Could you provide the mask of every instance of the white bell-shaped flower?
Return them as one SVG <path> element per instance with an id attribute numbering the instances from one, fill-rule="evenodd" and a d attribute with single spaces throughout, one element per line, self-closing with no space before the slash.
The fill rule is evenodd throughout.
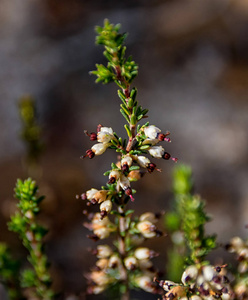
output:
<path id="1" fill-rule="evenodd" d="M 149 125 L 151 126 L 148 126 L 144 128 L 144 132 L 147 138 L 152 139 L 152 140 L 157 138 L 158 134 L 162 131 L 160 129 L 153 125 Z"/>
<path id="2" fill-rule="evenodd" d="M 148 150 L 150 155 L 154 157 L 155 158 L 162 158 L 163 155 L 165 151 L 163 147 L 161 146 L 152 146 L 154 147 L 150 147 Z"/>

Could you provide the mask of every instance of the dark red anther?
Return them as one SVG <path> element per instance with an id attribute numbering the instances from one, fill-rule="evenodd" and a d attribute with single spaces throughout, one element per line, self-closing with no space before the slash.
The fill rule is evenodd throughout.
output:
<path id="1" fill-rule="evenodd" d="M 83 157 L 88 156 L 91 160 L 95 155 L 95 153 L 90 149 L 86 151 L 86 155 Z"/>
<path id="2" fill-rule="evenodd" d="M 228 291 L 227 287 L 223 287 L 221 291 L 223 292 L 221 293 L 226 293 L 224 294 L 228 293 Z"/>
<path id="3" fill-rule="evenodd" d="M 160 237 L 163 236 L 163 232 L 157 229 L 155 230 L 156 236 L 156 237 Z"/>
<path id="4" fill-rule="evenodd" d="M 152 258 L 159 256 L 159 253 L 155 252 L 154 250 L 150 250 L 149 253 L 149 257 Z"/>
<path id="5" fill-rule="evenodd" d="M 134 201 L 134 197 L 132 195 L 132 191 L 131 187 L 127 187 L 129 188 L 125 189 L 125 194 L 129 196 L 131 199 L 131 201 Z"/>
<path id="6" fill-rule="evenodd" d="M 121 167 L 122 172 L 124 173 L 129 172 L 129 167 L 127 163 L 124 163 Z"/>
<path id="7" fill-rule="evenodd" d="M 177 297 L 172 293 L 171 292 L 168 296 L 168 299 L 170 300 L 172 300 Z"/>
<path id="8" fill-rule="evenodd" d="M 159 286 L 162 287 L 163 287 L 163 286 L 165 282 L 165 280 L 162 280 L 160 281 L 157 282 L 159 282 Z M 158 279 L 154 278 L 154 281 L 157 281 L 157 280 Z"/>
<path id="9" fill-rule="evenodd" d="M 214 276 L 212 280 L 213 280 L 213 282 L 217 284 L 220 283 L 221 283 L 221 278 L 218 276 Z M 217 270 L 217 272 L 218 272 L 218 271 Z"/>
<path id="10" fill-rule="evenodd" d="M 165 139 L 166 135 L 162 133 L 158 133 L 157 138 L 159 141 L 163 141 Z"/>
<path id="11" fill-rule="evenodd" d="M 223 276 L 222 279 L 223 283 L 229 283 L 230 282 L 228 278 L 225 276 Z"/>
<path id="12" fill-rule="evenodd" d="M 136 270 L 137 267 L 133 264 L 131 264 L 130 269 L 132 271 Z"/>
<path id="13" fill-rule="evenodd" d="M 100 132 L 102 125 L 100 123 L 97 127 L 97 132 Z"/>
<path id="14" fill-rule="evenodd" d="M 132 191 L 131 187 L 129 187 L 125 189 L 125 194 L 129 196 L 132 195 Z"/>
<path id="15" fill-rule="evenodd" d="M 108 184 L 114 184 L 116 182 L 116 178 L 114 177 L 110 177 L 109 182 L 108 180 Z"/>
<path id="16" fill-rule="evenodd" d="M 171 156 L 168 152 L 164 152 L 164 154 L 162 156 L 163 159 L 168 160 L 169 160 Z"/>
<path id="17" fill-rule="evenodd" d="M 105 217 L 107 216 L 107 212 L 104 210 L 103 209 L 100 213 L 101 217 L 101 220 Z"/>
<path id="18" fill-rule="evenodd" d="M 151 173 L 156 169 L 156 164 L 153 163 L 149 163 L 147 167 L 148 172 Z"/>
<path id="19" fill-rule="evenodd" d="M 220 273 L 221 271 L 221 267 L 219 266 L 218 265 L 215 269 L 217 273 Z"/>
<path id="20" fill-rule="evenodd" d="M 93 235 L 87 235 L 87 238 L 92 239 L 94 241 L 98 241 L 99 239 L 99 237 L 95 234 L 91 234 Z"/>
<path id="21" fill-rule="evenodd" d="M 89 137 L 90 135 L 90 140 L 93 141 L 97 140 L 97 134 L 94 132 L 90 133 Z"/>
<path id="22" fill-rule="evenodd" d="M 89 250 L 92 255 L 97 255 L 98 254 L 98 250 L 96 249 L 91 249 Z"/>
<path id="23" fill-rule="evenodd" d="M 87 200 L 87 198 L 86 193 L 82 193 L 81 196 L 82 201 L 83 200 Z"/>
<path id="24" fill-rule="evenodd" d="M 93 141 L 97 140 L 97 134 L 94 132 L 93 132 L 89 134 L 87 130 L 84 130 L 84 133 L 88 136 L 89 136 L 91 141 Z"/>
<path id="25" fill-rule="evenodd" d="M 93 199 L 90 200 L 90 203 L 94 205 L 97 203 L 97 200 L 93 198 Z"/>

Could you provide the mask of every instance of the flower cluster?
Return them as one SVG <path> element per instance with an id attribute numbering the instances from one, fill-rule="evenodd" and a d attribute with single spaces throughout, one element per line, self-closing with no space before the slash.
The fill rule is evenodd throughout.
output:
<path id="1" fill-rule="evenodd" d="M 90 135 L 86 130 L 85 132 L 90 138 L 91 141 L 93 141 L 97 140 L 98 143 L 93 145 L 90 149 L 86 151 L 86 155 L 82 157 L 84 157 L 88 156 L 91 160 L 95 155 L 100 155 L 104 153 L 108 147 L 110 147 L 112 143 L 111 144 L 111 140 L 116 140 L 116 138 L 112 129 L 113 128 L 103 127 L 100 125 L 98 125 L 97 129 L 97 133 L 92 132 Z"/>
<path id="2" fill-rule="evenodd" d="M 139 217 L 139 220 L 136 226 L 137 226 L 138 231 L 141 233 L 144 238 L 151 238 L 162 235 L 162 232 L 158 230 L 155 224 L 158 220 L 158 215 L 157 217 L 154 213 L 148 212 L 143 214 Z"/>
<path id="3" fill-rule="evenodd" d="M 138 122 L 147 117 L 148 110 L 139 106 L 136 99 L 137 91 L 136 87 L 131 88 L 130 84 L 137 74 L 138 65 L 129 58 L 125 58 L 124 35 L 119 34 L 119 26 L 114 26 L 105 20 L 104 27 L 97 27 L 98 36 L 96 41 L 105 47 L 104 54 L 108 61 L 108 66 L 96 65 L 97 70 L 90 73 L 97 75 L 97 82 L 107 83 L 113 81 L 119 86 L 118 95 L 121 101 L 120 112 L 127 122 L 124 126 L 127 133 L 127 138 L 123 139 L 117 135 L 111 127 L 97 126 L 96 132 L 89 133 L 84 131 L 91 141 L 98 141 L 86 153 L 82 158 L 87 157 L 91 159 L 102 154 L 109 148 L 118 153 L 117 163 L 111 163 L 111 169 L 103 174 L 108 177 L 107 184 L 100 189 L 92 188 L 81 195 L 82 200 L 87 201 L 87 205 L 99 205 L 100 212 L 93 214 L 85 212 L 91 222 L 83 224 L 94 233 L 88 237 L 96 241 L 108 238 L 111 233 L 115 234 L 114 244 L 116 248 L 112 250 L 106 245 L 98 246 L 96 253 L 98 259 L 94 268 L 87 276 L 89 283 L 88 292 L 96 294 L 103 292 L 112 285 L 120 285 L 121 294 L 126 294 L 125 299 L 130 299 L 127 295 L 131 288 L 137 287 L 154 294 L 158 289 L 152 278 L 158 274 L 150 259 L 157 255 L 153 251 L 140 245 L 144 240 L 164 235 L 155 224 L 159 217 L 151 212 L 144 213 L 140 217 L 132 218 L 133 210 L 127 209 L 127 205 L 130 201 L 134 201 L 134 195 L 136 191 L 132 188 L 132 182 L 139 180 L 145 174 L 149 174 L 157 170 L 156 164 L 150 160 L 149 155 L 153 158 L 176 161 L 159 143 L 164 141 L 170 143 L 169 132 L 164 133 L 157 127 L 148 123 L 139 126 Z"/>
<path id="4" fill-rule="evenodd" d="M 132 251 L 129 256 L 122 260 L 119 254 L 115 252 L 107 245 L 98 245 L 96 250 L 92 251 L 98 259 L 96 262 L 95 267 L 90 273 L 86 275 L 89 282 L 88 293 L 93 294 L 98 294 L 102 292 L 107 289 L 110 285 L 115 284 L 120 281 L 125 281 L 126 277 L 126 269 L 129 277 L 129 284 L 140 288 L 146 291 L 154 293 L 157 292 L 157 287 L 153 281 L 154 276 L 157 276 L 157 271 L 154 267 L 150 259 L 158 255 L 157 253 L 145 247 L 139 247 Z"/>
<path id="5" fill-rule="evenodd" d="M 171 281 L 160 281 L 159 284 L 164 290 L 165 292 L 163 299 L 178 299 L 185 300 L 189 299 L 194 300 L 206 300 L 223 299 L 227 300 L 229 299 L 233 299 L 233 293 L 231 289 L 229 284 L 229 280 L 225 274 L 224 266 L 219 266 L 215 267 L 211 265 L 192 265 L 187 267 L 182 276 L 181 280 L 183 284 L 177 284 Z"/>
<path id="6" fill-rule="evenodd" d="M 84 226 L 90 230 L 93 231 L 93 235 L 89 235 L 88 237 L 96 241 L 100 239 L 104 239 L 108 237 L 112 231 L 113 232 L 116 231 L 116 227 L 115 224 L 112 223 L 107 216 L 104 218 L 103 219 L 100 213 L 95 213 L 92 217 L 90 214 L 89 219 L 92 221 L 89 223 L 84 223 Z"/>
<path id="7" fill-rule="evenodd" d="M 238 272 L 240 275 L 236 281 L 234 288 L 235 294 L 237 295 L 238 299 L 248 299 L 248 241 L 243 240 L 239 237 L 234 237 L 227 246 L 227 250 L 232 253 L 235 253 L 237 256 L 237 260 L 239 261 L 238 268 Z"/>
<path id="8" fill-rule="evenodd" d="M 117 136 L 110 127 L 103 127 L 98 124 L 97 131 L 99 132 L 90 134 L 86 131 L 91 140 L 96 140 L 99 142 L 93 146 L 88 151 L 87 149 L 85 157 L 93 158 L 94 156 L 103 154 L 107 148 L 112 148 L 122 153 L 120 159 L 116 164 L 112 164 L 112 169 L 104 174 L 109 177 L 108 185 L 105 190 L 101 190 L 91 189 L 81 196 L 83 200 L 88 200 L 90 204 L 101 204 L 100 210 L 103 217 L 111 211 L 112 207 L 112 203 L 115 199 L 114 190 L 118 193 L 122 191 L 134 201 L 133 192 L 130 182 L 139 180 L 145 173 L 151 173 L 155 170 L 161 171 L 156 168 L 156 163 L 151 162 L 149 158 L 140 154 L 148 153 L 153 157 L 158 159 L 161 158 L 167 160 L 171 158 L 174 162 L 178 159 L 171 157 L 169 153 L 165 151 L 163 147 L 155 145 L 161 141 L 171 141 L 167 137 L 170 133 L 162 134 L 160 129 L 152 125 L 147 124 L 143 126 L 138 130 L 135 138 L 136 144 L 130 152 L 126 151 L 125 147 L 126 141 L 122 142 L 122 139 Z"/>

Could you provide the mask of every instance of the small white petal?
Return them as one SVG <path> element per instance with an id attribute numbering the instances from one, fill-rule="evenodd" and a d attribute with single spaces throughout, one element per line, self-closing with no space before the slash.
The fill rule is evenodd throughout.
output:
<path id="1" fill-rule="evenodd" d="M 197 295 L 194 295 L 190 297 L 190 300 L 202 300 L 202 298 L 201 297 Z"/>
<path id="2" fill-rule="evenodd" d="M 181 282 L 182 280 L 183 284 L 187 284 L 186 279 L 189 279 L 189 281 L 196 279 L 196 278 L 198 274 L 198 270 L 196 266 L 192 265 L 192 266 L 187 267 L 183 274 L 182 275 Z"/>
<path id="3" fill-rule="evenodd" d="M 121 159 L 121 165 L 127 164 L 129 167 L 131 166 L 133 161 L 131 157 L 127 155 L 125 156 Z"/>
<path id="4" fill-rule="evenodd" d="M 91 189 L 86 192 L 86 196 L 88 200 L 92 200 L 93 199 L 95 194 L 97 194 L 95 193 L 99 191 L 98 190 L 94 188 Z"/>
<path id="5" fill-rule="evenodd" d="M 137 285 L 144 290 L 149 292 L 153 292 L 154 290 L 151 285 L 152 281 L 152 279 L 148 276 L 144 275 L 139 277 L 138 278 L 137 276 L 135 280 Z"/>
<path id="6" fill-rule="evenodd" d="M 102 202 L 100 206 L 100 210 L 102 211 L 106 211 L 108 213 L 111 211 L 112 207 L 112 202 L 111 200 L 107 200 L 103 202 Z"/>
<path id="7" fill-rule="evenodd" d="M 110 135 L 113 135 L 113 129 L 110 127 L 101 127 L 100 132 L 104 132 Z"/>
<path id="8" fill-rule="evenodd" d="M 120 184 L 121 188 L 125 191 L 126 189 L 130 188 L 130 182 L 128 178 L 126 176 L 122 175 L 121 174 L 120 180 Z"/>
<path id="9" fill-rule="evenodd" d="M 137 157 L 137 162 L 141 167 L 146 168 L 150 163 L 150 161 L 147 157 L 143 156 L 137 156 L 136 159 Z"/>
<path id="10" fill-rule="evenodd" d="M 137 248 L 134 253 L 134 256 L 138 259 L 140 260 L 147 259 L 150 257 L 150 249 L 145 247 L 141 247 L 143 248 Z"/>
<path id="11" fill-rule="evenodd" d="M 148 126 L 144 128 L 144 132 L 147 137 L 151 139 L 156 139 L 159 132 L 160 134 L 161 130 L 153 125 L 149 125 L 151 126 Z"/>
<path id="12" fill-rule="evenodd" d="M 165 151 L 163 147 L 161 146 L 154 146 L 148 149 L 148 150 L 151 156 L 153 156 L 155 158 L 162 158 L 163 155 Z"/>
<path id="13" fill-rule="evenodd" d="M 103 154 L 106 150 L 108 148 L 109 144 L 98 143 L 98 144 L 93 145 L 91 148 L 91 150 L 96 154 L 94 155 L 99 155 Z"/>
<path id="14" fill-rule="evenodd" d="M 145 212 L 147 213 L 143 213 L 139 218 L 140 221 L 148 221 L 152 223 L 156 223 L 158 220 L 154 213 L 150 212 Z"/>
<path id="15" fill-rule="evenodd" d="M 107 245 L 98 245 L 97 248 L 97 257 L 100 258 L 108 258 L 112 253 L 112 249 Z"/>
<path id="16" fill-rule="evenodd" d="M 215 272 L 212 266 L 204 266 L 202 270 L 203 274 L 204 277 L 206 281 L 211 281 L 213 278 L 215 274 Z"/>
<path id="17" fill-rule="evenodd" d="M 133 257 L 128 257 L 124 259 L 124 263 L 126 267 L 128 270 L 133 270 L 131 269 L 137 265 L 137 260 L 136 258 L 132 256 Z"/>

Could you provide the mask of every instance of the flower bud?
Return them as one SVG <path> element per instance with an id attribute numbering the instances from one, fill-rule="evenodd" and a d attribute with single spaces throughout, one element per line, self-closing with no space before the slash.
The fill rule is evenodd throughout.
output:
<path id="1" fill-rule="evenodd" d="M 139 247 L 141 248 L 137 248 L 134 253 L 134 255 L 137 259 L 141 260 L 145 259 L 149 259 L 150 257 L 150 249 L 145 247 Z"/>
<path id="2" fill-rule="evenodd" d="M 92 285 L 94 286 L 89 286 L 87 290 L 87 293 L 90 294 L 94 294 L 96 295 L 101 293 L 107 288 L 107 284 L 106 286 L 104 285 L 99 286 L 101 285 Z"/>
<path id="3" fill-rule="evenodd" d="M 103 270 L 107 268 L 108 266 L 108 259 L 106 258 L 102 258 L 100 259 L 96 262 L 96 266 L 101 270 Z"/>
<path id="4" fill-rule="evenodd" d="M 110 234 L 110 232 L 108 228 L 106 227 L 99 227 L 93 230 L 93 231 L 96 236 L 100 239 L 104 239 L 108 237 Z"/>
<path id="5" fill-rule="evenodd" d="M 125 267 L 129 270 L 135 270 L 137 266 L 137 259 L 135 257 L 131 256 L 132 257 L 127 257 L 124 259 L 124 263 Z"/>
<path id="6" fill-rule="evenodd" d="M 190 298 L 190 300 L 202 300 L 202 298 L 200 296 L 196 295 L 192 295 Z"/>
<path id="7" fill-rule="evenodd" d="M 129 167 L 131 166 L 133 161 L 131 157 L 128 155 L 124 156 L 121 160 L 121 168 L 123 172 L 127 172 L 129 171 Z"/>
<path id="8" fill-rule="evenodd" d="M 103 211 L 107 213 L 107 214 L 111 211 L 112 207 L 112 202 L 111 200 L 107 200 L 103 202 L 102 202 L 100 206 L 100 210 L 101 212 Z"/>
<path id="9" fill-rule="evenodd" d="M 125 163 L 126 164 L 130 167 L 131 167 L 133 160 L 131 157 L 132 156 L 126 155 L 121 159 L 121 165 L 122 167 Z"/>
<path id="10" fill-rule="evenodd" d="M 100 258 L 108 258 L 112 253 L 112 249 L 107 245 L 98 245 L 97 248 L 97 257 Z"/>
<path id="11" fill-rule="evenodd" d="M 149 276 L 145 275 L 141 276 L 135 278 L 135 282 L 137 285 L 139 287 L 144 290 L 148 292 L 154 292 L 154 288 L 152 284 L 152 280 Z"/>
<path id="12" fill-rule="evenodd" d="M 130 171 L 127 177 L 130 182 L 136 181 L 140 179 L 141 179 L 142 175 L 143 174 L 139 171 L 141 170 L 133 170 L 131 171 Z"/>
<path id="13" fill-rule="evenodd" d="M 142 145 L 148 145 L 148 144 L 152 146 L 157 145 L 155 144 L 159 143 L 159 139 L 154 139 L 146 138 L 142 143 Z"/>
<path id="14" fill-rule="evenodd" d="M 152 223 L 156 223 L 158 220 L 158 219 L 154 213 L 150 212 L 145 212 L 147 213 L 143 213 L 139 218 L 140 221 L 148 221 Z"/>
<path id="15" fill-rule="evenodd" d="M 148 259 L 141 259 L 143 260 L 139 260 L 139 268 L 143 271 L 147 271 L 151 270 L 152 267 L 153 269 L 153 263 Z"/>
<path id="16" fill-rule="evenodd" d="M 213 278 L 215 274 L 215 273 L 214 269 L 210 266 L 203 266 L 202 270 L 204 278 L 207 281 L 211 281 Z"/>
<path id="17" fill-rule="evenodd" d="M 121 187 L 124 191 L 126 195 L 130 197 L 133 202 L 134 200 L 134 199 L 132 195 L 132 191 L 131 187 L 130 182 L 126 176 L 122 175 L 121 174 L 120 180 L 119 182 Z"/>
<path id="18" fill-rule="evenodd" d="M 97 194 L 95 193 L 99 191 L 98 190 L 94 188 L 92 188 L 86 192 L 86 196 L 88 200 L 92 200 L 93 199 L 95 194 Z"/>
<path id="19" fill-rule="evenodd" d="M 109 268 L 115 269 L 119 267 L 120 265 L 121 267 L 122 262 L 121 264 L 121 259 L 116 255 L 115 254 L 110 257 L 109 262 L 108 264 Z"/>
<path id="20" fill-rule="evenodd" d="M 167 280 L 162 280 L 159 282 L 159 286 L 161 286 L 166 292 L 170 291 L 173 287 L 177 286 L 178 284 L 175 283 L 175 282 Z"/>
<path id="21" fill-rule="evenodd" d="M 152 238 L 156 236 L 156 229 L 155 225 L 148 221 L 142 221 L 137 224 L 137 228 L 140 232 L 145 238 Z"/>
<path id="22" fill-rule="evenodd" d="M 188 267 L 187 267 L 183 274 L 182 273 L 182 277 L 181 280 L 183 284 L 187 284 L 190 281 L 194 281 L 196 278 L 198 274 L 198 270 L 196 266 L 192 265 Z"/>
<path id="23" fill-rule="evenodd" d="M 94 198 L 99 204 L 103 202 L 107 199 L 108 194 L 108 190 L 101 190 L 97 191 L 94 195 Z"/>
<path id="24" fill-rule="evenodd" d="M 116 182 L 120 177 L 121 173 L 119 170 L 112 170 L 109 175 L 109 181 L 108 183 L 112 184 Z"/>
<path id="25" fill-rule="evenodd" d="M 111 281 L 110 277 L 105 273 L 107 272 L 101 271 L 92 271 L 90 274 L 90 279 L 95 283 L 100 286 L 101 285 L 106 285 L 110 283 Z"/>

